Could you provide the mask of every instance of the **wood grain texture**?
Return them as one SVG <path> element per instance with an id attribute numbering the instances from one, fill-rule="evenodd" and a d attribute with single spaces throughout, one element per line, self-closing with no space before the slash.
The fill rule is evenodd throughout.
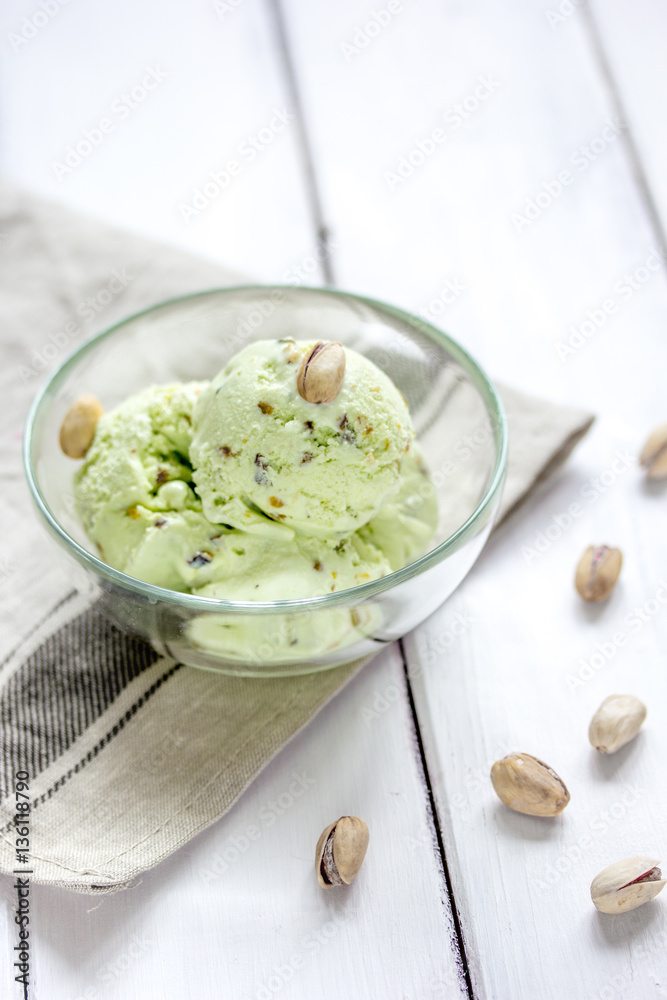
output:
<path id="1" fill-rule="evenodd" d="M 592 53 L 587 26 L 574 16 L 559 31 L 547 22 L 548 3 L 514 2 L 510 11 L 493 3 L 406 3 L 390 24 L 353 57 L 342 51 L 372 19 L 373 6 L 345 2 L 323 12 L 298 0 L 284 0 L 327 221 L 337 245 L 335 261 L 340 285 L 380 296 L 428 316 L 463 342 L 498 379 L 597 408 L 605 401 L 605 388 L 595 376 L 597 357 L 590 344 L 603 344 L 610 358 L 624 349 L 636 321 L 656 324 L 664 294 L 664 276 L 658 269 L 638 291 L 626 287 L 625 275 L 644 265 L 656 242 L 623 147 L 623 131 L 614 132 L 614 109 Z M 564 360 L 557 349 L 609 298 L 617 308 Z M 639 352 L 623 351 L 627 378 L 640 379 L 645 367 Z M 403 165 L 408 176 L 398 184 L 392 177 L 409 154 L 419 166 Z M 427 155 L 429 136 L 438 127 L 446 138 Z M 557 180 L 567 170 L 569 183 Z"/>
<path id="2" fill-rule="evenodd" d="M 653 215 L 656 233 L 665 250 L 665 220 L 667 216 L 667 184 L 664 167 L 667 160 L 667 137 L 660 123 L 667 87 L 667 71 L 665 67 L 664 48 L 667 31 L 667 9 L 664 4 L 643 0 L 630 8 L 617 0 L 606 3 L 592 0 L 583 13 L 588 16 L 591 32 L 596 42 L 598 60 L 625 119 L 633 140 L 633 161 L 649 212 Z"/>
<path id="3" fill-rule="evenodd" d="M 493 542 L 465 586 L 406 643 L 415 699 L 477 997 L 657 996 L 665 975 L 663 902 L 612 923 L 591 909 L 589 881 L 610 860 L 634 854 L 645 841 L 660 853 L 665 819 L 660 773 L 665 747 L 660 724 L 664 681 L 656 679 L 665 626 L 663 581 L 666 549 L 658 528 L 663 498 L 645 489 L 635 461 L 646 430 L 664 416 L 661 394 L 648 372 L 656 355 L 664 366 L 665 281 L 652 226 L 584 21 L 574 16 L 559 30 L 548 21 L 549 5 L 514 4 L 512 15 L 492 4 L 448 5 L 445 19 L 434 2 L 405 5 L 404 12 L 348 64 L 338 43 L 373 14 L 350 3 L 329 12 L 328 23 L 296 0 L 288 4 L 328 221 L 341 246 L 335 264 L 341 279 L 420 311 L 447 276 L 461 276 L 464 288 L 435 319 L 505 378 L 533 391 L 591 405 L 601 413 L 598 427 L 555 483 Z M 551 822 L 513 814 L 496 800 L 487 775 L 494 759 L 518 748 L 544 758 L 563 776 L 573 795 L 564 815 Z M 616 690 L 651 696 L 655 723 L 615 758 L 601 759 L 587 744 L 587 723 L 603 697 Z M 587 543 L 619 544 L 627 555 L 622 586 L 609 605 L 595 612 L 582 607 L 573 588 L 574 567 Z M 403 182 L 390 191 L 385 174 L 439 126 L 468 94 L 471 113 Z M 490 76 L 500 84 L 496 93 L 474 109 L 475 82 Z"/>
<path id="4" fill-rule="evenodd" d="M 438 998 L 465 995 L 452 919 L 410 715 L 401 660 L 395 649 L 385 654 L 265 771 L 229 816 L 128 892 L 102 902 L 34 886 L 32 898 L 35 949 L 32 970 L 35 1000 L 71 1000 L 75 997 L 218 996 L 233 998 L 275 996 L 329 997 L 356 994 Z M 174 3 L 141 8 L 132 42 L 124 44 L 130 13 L 62 10 L 19 56 L 27 64 L 6 62 L 4 72 L 16 96 L 3 104 L 10 143 L 3 159 L 6 171 L 44 193 L 68 199 L 74 206 L 233 263 L 267 280 L 322 281 L 322 267 L 308 270 L 319 237 L 295 134 L 291 133 L 265 153 L 230 192 L 187 229 L 170 214 L 180 198 L 262 115 L 290 94 L 274 18 L 259 4 L 249 3 L 220 20 L 210 7 L 188 12 Z M 149 135 L 131 133 L 129 118 L 61 184 L 70 183 L 67 197 L 45 171 L 52 153 L 89 126 L 98 106 L 126 86 L 128 63 L 146 65 L 158 56 L 181 75 L 158 115 L 159 89 L 135 114 L 157 114 Z M 371 845 L 362 872 L 350 892 L 323 894 L 314 880 L 314 847 L 323 826 L 343 813 L 360 813 L 371 827 Z M 27 79 L 45 80 L 58 65 L 51 121 L 40 109 L 38 92 L 26 86 Z M 11 968 L 1 963 L 1 993 L 12 996 Z M 8 925 L 3 940 L 12 941 L 10 892 L 2 914 Z M 7 30 L 24 15 L 15 9 L 7 14 Z M 106 53 L 96 54 L 96 39 L 106 33 Z M 26 119 L 38 122 L 34 130 L 25 129 Z M 183 138 L 174 144 L 175 124 Z"/>
<path id="5" fill-rule="evenodd" d="M 427 0 L 378 5 L 343 0 L 329 5 L 280 0 L 287 50 L 276 30 L 275 9 L 254 0 L 187 7 L 149 0 L 140 5 L 67 6 L 15 52 L 9 39 L 27 13 L 17 2 L 2 8 L 0 30 L 7 49 L 0 73 L 4 172 L 44 194 L 277 282 L 311 255 L 328 225 L 339 285 L 384 298 L 433 319 L 473 352 L 493 375 L 530 391 L 597 409 L 599 425 L 550 487 L 492 540 L 473 573 L 450 601 L 404 644 L 423 746 L 476 998 L 487 1000 L 638 1000 L 665 995 L 665 900 L 615 920 L 596 913 L 587 895 L 591 878 L 608 863 L 636 853 L 662 854 L 667 816 L 663 785 L 667 571 L 663 490 L 646 490 L 634 461 L 646 431 L 666 418 L 659 378 L 667 360 L 665 275 L 656 252 L 657 237 L 588 25 L 580 10 L 554 22 L 558 2 Z M 400 658 L 392 649 L 366 669 L 266 770 L 228 816 L 127 892 L 99 903 L 35 886 L 35 1000 L 198 996 L 315 998 L 370 996 L 399 1000 L 466 997 L 453 920 Z M 645 171 L 664 219 L 665 146 L 660 131 L 663 7 L 643 0 L 635 10 L 608 0 L 592 9 Z M 493 759 L 517 748 L 547 760 L 567 782 L 573 801 L 553 823 L 509 812 L 495 798 L 487 776 Z M 349 895 L 319 892 L 311 859 L 320 829 L 345 812 L 363 816 L 372 832 L 367 860 Z M 292 122 L 187 226 L 177 207 L 296 94 L 303 106 L 307 150 Z M 157 61 L 170 75 L 61 183 L 51 164 Z M 587 743 L 588 720 L 603 698 L 614 691 L 634 692 L 649 706 L 643 733 L 613 758 L 600 758 Z M 608 606 L 590 610 L 579 603 L 572 585 L 575 563 L 587 544 L 618 544 L 627 556 L 621 582 Z M 0 934 L 12 940 L 11 897 L 6 892 Z M 8 967 L 1 965 L 2 995 L 13 996 Z M 319 265 L 298 279 L 316 283 L 324 277 Z"/>
<path id="6" fill-rule="evenodd" d="M 218 996 L 238 1000 L 271 997 L 399 996 L 417 999 L 466 996 L 453 956 L 451 919 L 441 889 L 441 876 L 406 701 L 402 664 L 395 647 L 378 658 L 272 762 L 227 816 L 125 892 L 100 900 L 33 886 L 36 1000 L 72 1000 L 91 988 L 93 997 L 115 998 Z M 315 845 L 323 828 L 343 814 L 360 815 L 370 827 L 370 846 L 361 872 L 350 889 L 324 891 L 316 884 Z"/>
<path id="7" fill-rule="evenodd" d="M 19 3 L 7 4 L 0 14 L 0 35 L 7 46 L 0 73 L 4 173 L 25 186 L 114 223 L 162 239 L 225 263 L 259 279 L 278 281 L 294 267 L 311 266 L 308 259 L 318 247 L 303 181 L 294 113 L 272 24 L 263 3 L 252 0 L 225 14 L 225 4 L 184 5 L 176 0 L 149 0 L 138 6 L 124 0 L 118 4 L 65 6 L 28 40 L 11 43 L 11 36 L 19 36 L 29 10 Z M 76 164 L 76 144 L 92 141 L 92 149 Z M 158 71 L 149 91 L 142 86 L 150 70 Z M 313 284 L 322 281 L 319 265 L 309 272 Z M 66 159 L 68 147 L 75 146 L 71 169 Z M 105 117 L 112 130 L 102 133 L 99 127 Z M 229 173 L 230 161 L 237 163 L 236 174 Z"/>

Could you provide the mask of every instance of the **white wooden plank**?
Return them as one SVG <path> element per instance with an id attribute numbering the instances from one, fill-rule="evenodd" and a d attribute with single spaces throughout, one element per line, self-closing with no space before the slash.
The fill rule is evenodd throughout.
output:
<path id="1" fill-rule="evenodd" d="M 614 113 L 581 19 L 558 31 L 547 22 L 549 4 L 514 3 L 512 16 L 492 3 L 412 3 L 347 62 L 341 49 L 372 17 L 372 7 L 340 3 L 323 18 L 300 0 L 288 0 L 290 33 L 322 183 L 324 211 L 340 246 L 335 268 L 342 282 L 422 311 L 448 278 L 458 277 L 466 288 L 441 312 L 442 324 L 502 378 L 528 388 L 600 410 L 600 425 L 553 488 L 491 544 L 478 569 L 451 601 L 407 642 L 418 705 L 476 992 L 482 998 L 647 997 L 665 977 L 663 901 L 615 922 L 597 915 L 587 895 L 591 878 L 607 863 L 635 853 L 660 853 L 667 814 L 661 796 L 663 743 L 659 721 L 665 691 L 658 667 L 665 623 L 662 607 L 636 635 L 630 622 L 634 607 L 657 598 L 666 552 L 658 526 L 662 500 L 643 488 L 635 462 L 645 432 L 665 416 L 656 373 L 667 361 L 663 332 L 666 292 L 663 272 L 653 254 L 655 238 L 620 140 L 604 128 Z M 513 815 L 496 800 L 487 776 L 493 759 L 512 749 L 524 749 L 553 763 L 571 787 L 573 802 L 554 823 Z M 587 722 L 604 695 L 631 690 L 647 700 L 654 724 L 617 758 L 600 761 L 586 741 Z M 596 613 L 581 608 L 571 586 L 575 563 L 587 543 L 617 543 L 627 552 L 623 583 L 610 606 Z M 405 182 L 390 191 L 384 174 L 439 125 L 448 138 Z M 502 85 L 458 127 L 446 129 L 447 111 L 473 95 L 477 80 L 492 74 Z M 580 688 L 567 680 L 620 630 L 629 642 Z M 548 530 L 555 540 L 534 560 L 521 551 Z M 542 191 L 544 207 L 530 225 L 515 219 Z M 561 357 L 556 349 L 587 322 L 579 347 Z M 578 501 L 581 512 L 560 530 L 553 520 Z M 559 173 L 571 175 L 558 194 Z"/>
<path id="2" fill-rule="evenodd" d="M 661 501 L 645 494 L 632 467 L 595 501 L 582 498 L 582 489 L 592 496 L 592 481 L 610 472 L 609 458 L 628 442 L 601 427 L 591 438 L 601 462 L 581 456 L 541 505 L 532 506 L 518 525 L 506 527 L 474 574 L 450 603 L 408 642 L 415 678 L 416 697 L 430 759 L 438 762 L 434 782 L 452 853 L 456 895 L 483 961 L 482 981 L 492 997 L 504 982 L 512 984 L 512 996 L 560 996 L 555 983 L 570 996 L 604 996 L 614 984 L 623 998 L 645 998 L 664 975 L 664 902 L 621 918 L 599 917 L 587 897 L 591 878 L 611 861 L 640 853 L 663 854 L 665 806 L 661 791 L 661 764 L 667 749 L 660 718 L 666 686 L 661 666 L 667 630 L 667 583 L 664 579 L 665 547 L 659 528 Z M 515 749 L 530 752 L 552 764 L 569 786 L 573 800 L 561 817 L 552 822 L 513 815 L 496 800 L 487 777 L 492 761 Z M 612 758 L 603 759 L 587 744 L 588 721 L 604 697 L 613 692 L 634 692 L 650 707 L 646 729 L 635 743 Z M 622 582 L 609 607 L 599 610 L 582 608 L 572 585 L 574 564 L 587 543 L 611 538 L 627 555 Z M 482 858 L 491 878 L 483 919 L 471 882 Z M 582 504 L 583 514 L 550 543 L 544 537 L 573 502 Z M 457 614 L 476 621 L 446 650 L 442 639 Z M 538 535 L 545 553 L 532 556 Z"/>
<path id="3" fill-rule="evenodd" d="M 665 40 L 667 36 L 667 6 L 649 0 L 641 0 L 630 7 L 619 0 L 604 2 L 590 0 L 592 22 L 600 40 L 603 53 L 618 91 L 626 118 L 630 126 L 643 171 L 653 200 L 661 218 L 663 230 L 667 216 L 667 137 L 661 123 L 667 86 L 667 67 L 665 61 Z"/>
<path id="4" fill-rule="evenodd" d="M 582 20 L 572 17 L 568 30 L 556 31 L 546 20 L 550 4 L 515 1 L 512 15 L 498 5 L 441 3 L 430 0 L 404 3 L 389 25 L 352 58 L 343 51 L 371 23 L 374 5 L 346 2 L 321 10 L 298 0 L 287 0 L 291 39 L 328 222 L 338 245 L 335 262 L 339 284 L 430 314 L 478 355 L 497 378 L 598 407 L 602 399 L 594 342 L 611 352 L 624 351 L 628 329 L 654 321 L 662 302 L 662 280 L 655 271 L 632 278 L 654 250 L 655 236 L 647 223 L 622 144 L 604 124 L 613 117 Z M 447 137 L 404 182 L 391 190 L 386 176 L 439 126 Z M 572 355 L 561 361 L 557 349 L 611 298 L 616 307 Z M 545 205 L 565 169 L 572 179 L 531 222 L 520 221 L 538 197 Z M 642 378 L 644 367 L 637 353 L 625 351 L 624 368 L 629 378 Z M 484 78 L 499 84 L 488 99 L 474 96 Z M 455 286 L 443 295 L 450 303 L 437 301 L 448 280 Z M 661 343 L 660 362 L 667 356 Z"/>
<path id="5" fill-rule="evenodd" d="M 6 996 L 11 997 L 19 994 L 14 982 L 14 977 L 17 973 L 12 970 L 14 959 L 7 961 L 7 957 L 17 943 L 14 920 L 16 911 L 16 891 L 11 880 L 3 878 L 0 884 L 0 946 L 3 950 L 3 962 L 0 968 L 0 984 Z"/>
<path id="6" fill-rule="evenodd" d="M 226 817 L 142 879 L 137 887 L 101 900 L 34 886 L 32 896 L 35 943 L 34 969 L 38 1000 L 71 1000 L 79 996 L 117 1000 L 132 998 L 216 996 L 240 1000 L 280 996 L 327 1000 L 342 996 L 449 998 L 464 996 L 452 955 L 452 927 L 437 887 L 441 882 L 406 704 L 402 666 L 395 647 L 376 660 L 278 756 Z M 362 815 L 370 829 L 370 843 L 366 861 L 354 885 L 348 890 L 326 892 L 317 885 L 314 868 L 315 844 L 322 829 L 341 814 Z"/>
<path id="7" fill-rule="evenodd" d="M 13 1 L 0 10 L 0 33 L 5 51 L 0 70 L 0 114 L 4 125 L 0 165 L 4 174 L 36 191 L 113 222 L 224 262 L 259 279 L 277 281 L 311 254 L 316 245 L 302 182 L 294 118 L 282 123 L 279 116 L 293 113 L 265 5 L 253 0 L 224 13 L 224 4 L 185 5 L 177 0 L 64 5 L 42 26 L 44 10 Z M 238 164 L 235 176 L 225 169 L 231 160 Z M 311 283 L 320 281 L 319 267 L 311 274 Z M 197 214 L 180 208 L 197 204 Z M 78 143 L 84 154 L 76 165 Z M 218 183 L 209 175 L 222 171 Z M 99 129 L 103 118 L 109 131 Z"/>

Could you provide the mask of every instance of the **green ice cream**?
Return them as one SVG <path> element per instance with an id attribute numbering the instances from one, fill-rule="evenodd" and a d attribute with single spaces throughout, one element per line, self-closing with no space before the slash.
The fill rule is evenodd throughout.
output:
<path id="1" fill-rule="evenodd" d="M 194 492 L 189 454 L 192 434 L 192 408 L 203 383 L 152 387 L 126 400 L 112 412 L 103 415 L 98 423 L 94 440 L 75 479 L 75 495 L 77 510 L 89 536 L 98 546 L 102 556 L 110 565 L 142 580 L 178 590 L 191 586 L 197 576 L 197 566 L 187 562 L 199 549 L 208 549 L 212 527 L 203 514 L 201 502 Z"/>
<path id="2" fill-rule="evenodd" d="M 194 433 L 191 450 L 196 486 L 209 520 L 250 528 L 253 508 L 306 535 L 327 538 L 347 536 L 368 522 L 400 485 L 402 464 L 415 436 L 406 402 L 389 378 L 375 365 L 351 349 L 345 349 L 346 362 L 344 380 L 335 400 L 327 404 L 308 403 L 297 391 L 297 375 L 303 358 L 316 343 L 287 341 L 254 342 L 236 355 L 198 399 L 194 411 Z"/>
<path id="3" fill-rule="evenodd" d="M 427 548 L 438 522 L 434 493 L 416 446 L 406 403 L 391 381 L 372 364 L 348 348 L 345 381 L 334 403 L 315 405 L 301 398 L 294 386 L 302 356 L 312 345 L 289 342 L 261 342 L 243 350 L 212 382 L 153 386 L 131 397 L 100 418 L 90 450 L 75 477 L 76 507 L 86 530 L 108 564 L 148 583 L 219 599 L 262 601 L 311 597 L 348 589 L 378 579 L 411 561 Z"/>

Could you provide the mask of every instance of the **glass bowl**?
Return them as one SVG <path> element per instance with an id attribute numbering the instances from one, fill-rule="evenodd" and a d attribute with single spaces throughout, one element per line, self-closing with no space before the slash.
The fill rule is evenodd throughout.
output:
<path id="1" fill-rule="evenodd" d="M 247 676 L 270 676 L 318 671 L 367 657 L 420 624 L 450 596 L 474 564 L 489 534 L 499 505 L 507 458 L 507 430 L 502 404 L 487 376 L 458 344 L 429 324 L 394 307 L 351 294 L 312 288 L 247 286 L 208 291 L 171 300 L 133 316 L 83 344 L 54 372 L 33 403 L 26 424 L 24 459 L 27 478 L 37 508 L 51 534 L 70 557 L 76 586 L 87 588 L 113 623 L 150 641 L 157 650 L 189 665 Z M 86 536 L 74 510 L 73 473 L 79 464 L 62 455 L 57 437 L 64 414 L 75 399 L 86 392 L 98 397 L 107 411 L 148 384 L 212 378 L 247 342 L 287 336 L 302 339 L 338 340 L 365 355 L 386 372 L 405 395 L 432 478 L 422 489 L 437 492 L 439 528 L 429 551 L 399 571 L 358 587 L 313 598 L 258 603 L 211 599 L 148 585 L 104 564 Z"/>

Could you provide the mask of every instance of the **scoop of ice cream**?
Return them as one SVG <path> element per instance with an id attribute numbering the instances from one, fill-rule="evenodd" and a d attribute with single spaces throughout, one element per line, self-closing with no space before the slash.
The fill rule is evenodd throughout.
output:
<path id="1" fill-rule="evenodd" d="M 211 577 L 213 564 L 218 558 L 223 545 L 223 539 L 230 531 L 208 521 L 201 511 L 187 509 L 156 511 L 137 505 L 126 510 L 109 512 L 98 521 L 94 535 L 95 540 L 106 562 L 135 578 L 154 585 L 180 591 L 189 591 L 208 582 Z"/>
<path id="2" fill-rule="evenodd" d="M 368 602 L 358 607 L 320 607 L 306 611 L 286 613 L 282 611 L 278 616 L 227 613 L 198 615 L 187 624 L 188 641 L 201 651 L 258 669 L 258 675 L 266 675 L 266 663 L 286 665 L 308 661 L 315 670 L 319 664 L 331 666 L 330 657 L 338 655 L 341 662 L 345 662 L 345 650 L 354 642 L 383 631 L 383 612 L 381 606 Z"/>
<path id="3" fill-rule="evenodd" d="M 437 529 L 439 515 L 436 491 L 418 445 L 414 443 L 403 464 L 401 484 L 398 491 L 386 502 L 376 516 L 358 532 L 359 538 L 379 549 L 387 560 L 392 571 L 398 570 L 422 555 L 427 549 Z"/>
<path id="4" fill-rule="evenodd" d="M 111 565 L 141 579 L 181 590 L 191 576 L 187 560 L 208 543 L 210 534 L 220 534 L 220 526 L 210 524 L 203 515 L 201 502 L 192 489 L 192 472 L 189 455 L 192 432 L 192 410 L 203 383 L 155 386 L 133 396 L 99 419 L 92 444 L 81 467 L 75 475 L 75 499 L 77 511 L 91 539 L 97 543 L 104 559 Z M 182 553 L 185 568 L 182 573 L 174 568 L 177 552 Z"/>
<path id="5" fill-rule="evenodd" d="M 178 507 L 196 504 L 194 492 L 187 484 L 193 480 L 189 452 L 192 436 L 192 410 L 203 383 L 189 383 L 151 387 L 127 399 L 113 410 L 102 415 L 98 422 L 94 438 L 81 467 L 75 475 L 75 486 L 77 510 L 86 528 L 94 530 L 97 521 L 109 511 L 117 511 L 139 504 L 157 511 L 165 506 L 160 493 L 163 484 L 178 482 L 176 489 L 181 491 Z"/>
<path id="6" fill-rule="evenodd" d="M 218 599 L 268 601 L 307 598 L 352 588 L 379 578 L 391 572 L 390 564 L 380 549 L 370 540 L 365 540 L 354 534 L 334 545 L 317 538 L 295 537 L 288 530 L 282 540 L 233 530 L 223 538 L 208 572 L 209 582 L 194 589 L 197 594 Z"/>
<path id="7" fill-rule="evenodd" d="M 331 403 L 310 403 L 299 394 L 296 381 L 304 358 L 316 342 L 258 341 L 237 354 L 199 397 L 194 410 L 194 433 L 191 449 L 195 482 L 209 520 L 247 528 L 256 510 L 308 536 L 343 538 L 371 520 L 400 484 L 402 464 L 415 436 L 406 403 L 393 382 L 375 365 L 350 348 L 344 348 L 346 363 L 341 389 Z"/>

